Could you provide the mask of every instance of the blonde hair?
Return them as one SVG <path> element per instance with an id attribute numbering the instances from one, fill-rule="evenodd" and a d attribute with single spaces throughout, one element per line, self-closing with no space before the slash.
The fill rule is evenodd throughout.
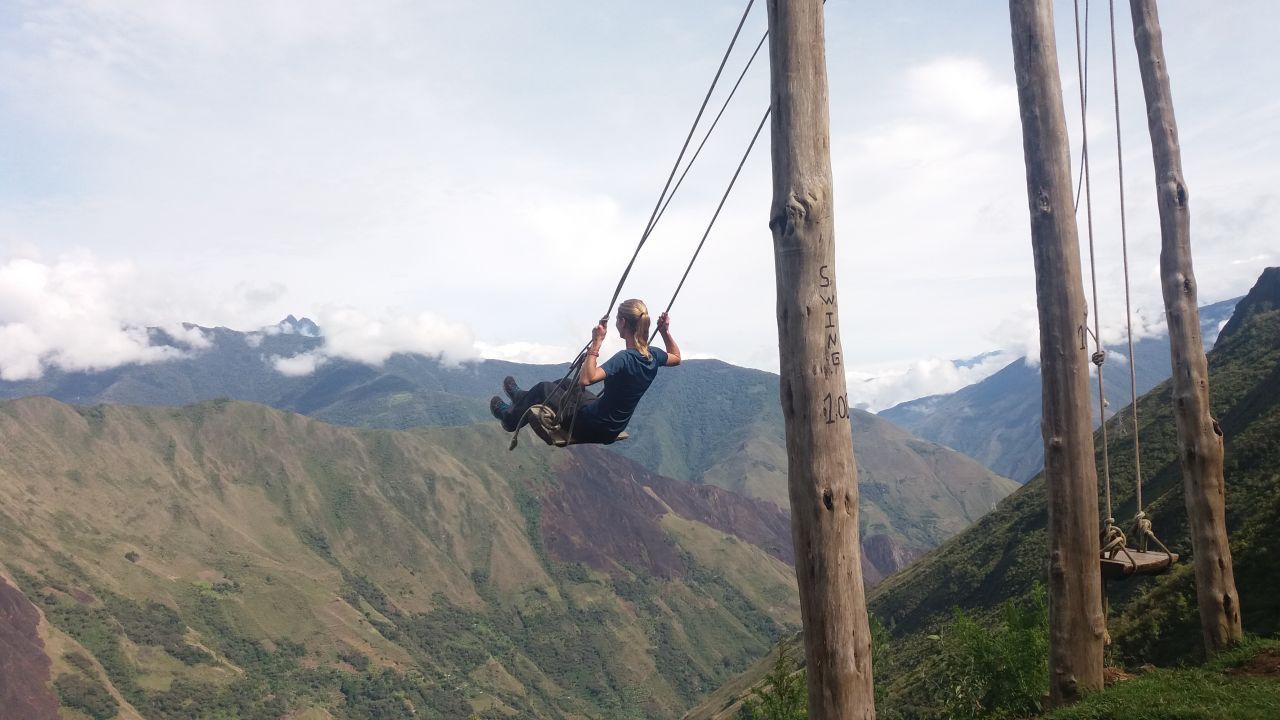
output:
<path id="1" fill-rule="evenodd" d="M 640 299 L 628 299 L 618 305 L 618 317 L 624 320 L 624 325 L 632 334 L 636 344 L 638 352 L 647 359 L 651 357 L 648 345 L 650 326 L 650 318 L 645 304 Z"/>

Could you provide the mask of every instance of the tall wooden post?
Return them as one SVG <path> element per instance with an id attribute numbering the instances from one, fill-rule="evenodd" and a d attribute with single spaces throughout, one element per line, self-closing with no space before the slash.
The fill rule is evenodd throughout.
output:
<path id="1" fill-rule="evenodd" d="M 1192 542 L 1198 604 L 1206 652 L 1211 655 L 1239 642 L 1243 635 L 1241 617 L 1225 520 L 1224 454 L 1222 432 L 1210 411 L 1207 362 L 1200 333 L 1197 290 L 1191 257 L 1188 194 L 1181 167 L 1179 143 L 1155 0 L 1130 0 L 1131 12 L 1154 159 L 1162 243 L 1160 260 L 1163 297 L 1166 310 L 1173 371 L 1173 398 L 1183 484 Z"/>
<path id="2" fill-rule="evenodd" d="M 1022 127 L 1035 269 L 1041 352 L 1042 413 L 1049 528 L 1050 702 L 1055 705 L 1072 702 L 1084 691 L 1101 688 L 1104 626 L 1099 559 L 1098 492 L 1090 416 L 1089 363 L 1085 334 L 1086 309 L 1073 204 L 1066 129 L 1056 51 L 1051 0 L 1010 0 L 1014 60 Z"/>
<path id="3" fill-rule="evenodd" d="M 790 504 L 807 665 L 809 717 L 815 720 L 846 720 L 874 718 L 870 636 L 862 581 L 858 517 L 858 491 L 838 317 L 823 8 L 822 0 L 768 0 L 771 69 L 773 198 L 769 222 L 774 238 L 782 406 L 785 422 Z"/>

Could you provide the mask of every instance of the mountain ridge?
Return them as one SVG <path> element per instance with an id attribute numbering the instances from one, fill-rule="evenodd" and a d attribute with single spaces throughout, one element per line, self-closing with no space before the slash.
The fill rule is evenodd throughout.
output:
<path id="1" fill-rule="evenodd" d="M 890 717 L 946 717 L 937 705 L 938 637 L 958 609 L 983 623 L 999 624 L 997 609 L 1005 602 L 1025 600 L 1043 580 L 1048 549 L 1046 495 L 1043 477 L 1037 477 L 1001 502 L 995 511 L 868 591 L 868 610 L 887 632 L 892 659 L 876 661 L 877 711 Z M 1280 551 L 1273 539 L 1280 526 L 1280 357 L 1280 269 L 1269 268 L 1240 302 L 1235 315 L 1208 356 L 1213 413 L 1224 433 L 1227 516 L 1237 588 L 1246 632 L 1264 636 L 1280 634 L 1280 598 L 1274 591 L 1274 569 L 1280 561 Z M 1108 664 L 1176 666 L 1200 657 L 1203 652 L 1196 602 L 1191 542 L 1188 534 L 1169 381 L 1164 382 L 1139 399 L 1144 501 L 1157 535 L 1182 557 L 1169 573 L 1108 584 L 1110 645 Z M 1123 521 L 1135 512 L 1133 440 L 1127 429 L 1132 419 L 1124 411 L 1109 420 L 1109 452 L 1115 515 Z M 773 666 L 766 657 L 686 714 L 687 720 L 727 720 L 735 717 L 742 700 Z M 1100 435 L 1094 440 L 1101 463 Z"/>
<path id="2" fill-rule="evenodd" d="M 513 375 L 524 385 L 564 374 L 564 366 L 521 365 L 493 359 L 452 367 L 433 357 L 395 354 L 379 367 L 334 358 L 306 377 L 288 377 L 274 370 L 268 358 L 314 351 L 323 340 L 299 329 L 306 320 L 285 320 L 274 333 L 252 335 L 220 328 L 206 330 L 210 346 L 198 354 L 164 363 L 117 369 L 96 374 L 52 372 L 37 382 L 0 383 L 0 398 L 39 394 L 79 403 L 177 405 L 223 397 L 257 402 L 345 426 L 399 428 L 430 426 L 456 427 L 491 422 L 486 403 L 506 375 Z M 696 484 L 713 484 L 787 508 L 786 459 L 777 375 L 713 360 L 691 360 L 660 374 L 635 413 L 631 440 L 610 447 L 657 474 Z M 957 453 L 916 440 L 874 416 L 851 410 L 851 425 L 864 488 L 864 527 L 868 541 L 872 583 L 962 529 L 1017 486 Z"/>
<path id="3" fill-rule="evenodd" d="M 43 397 L 0 403 L 0 538 L 7 550 L 0 567 L 48 618 L 39 631 L 52 639 L 51 675 L 100 683 L 146 717 L 185 717 L 197 701 L 241 717 L 277 717 L 282 708 L 335 708 L 340 717 L 402 717 L 355 710 L 367 701 L 386 710 L 384 692 L 402 693 L 421 715 L 503 717 L 513 711 L 541 716 L 672 717 L 697 695 L 765 650 L 769 639 L 799 621 L 793 570 L 786 563 L 790 522 L 775 505 L 663 478 L 603 449 L 507 452 L 496 427 L 434 428 L 400 431 L 343 428 L 258 405 L 221 400 L 183 408 L 113 406 L 73 407 Z M 99 677 L 82 669 L 77 653 L 106 668 Z M 569 658 L 600 661 L 588 672 L 564 661 Z M 460 674 L 469 678 L 461 691 L 445 681 Z M 306 689 L 311 682 L 341 693 L 336 696 Z M 0 677 L 0 697 L 14 687 Z M 632 703 L 642 685 L 648 699 Z M 288 691 L 263 690 L 267 681 Z"/>
<path id="4" fill-rule="evenodd" d="M 1040 401 L 1039 368 L 1024 357 L 1015 360 L 983 380 L 952 393 L 928 396 L 901 403 L 877 413 L 916 435 L 950 447 L 981 462 L 996 472 L 1022 483 L 1033 477 L 1043 466 L 1043 449 L 1039 435 Z M 1137 382 L 1136 393 L 1139 397 L 1171 375 L 1167 334 L 1135 340 L 1133 356 Z M 1130 379 L 1126 347 L 1106 346 L 1107 356 L 1119 359 L 1103 364 L 1103 377 L 1108 418 L 1130 405 Z M 1241 298 L 1233 298 L 1200 308 L 1202 335 L 1209 349 Z M 1091 375 L 1094 426 L 1097 427 L 1097 378 Z"/>

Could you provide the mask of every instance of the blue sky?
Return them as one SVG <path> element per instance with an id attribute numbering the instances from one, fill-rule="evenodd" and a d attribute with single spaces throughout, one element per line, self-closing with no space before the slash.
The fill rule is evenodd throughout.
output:
<path id="1" fill-rule="evenodd" d="M 580 346 L 627 261 L 694 112 L 745 3 L 734 0 L 619 2 L 341 2 L 337 0 L 136 3 L 113 0 L 0 0 L 0 375 L 27 377 L 45 367 L 98 368 L 129 361 L 161 361 L 123 327 L 191 322 L 253 330 L 290 314 L 314 316 L 330 333 L 330 354 L 375 361 L 396 349 L 552 361 Z M 1006 4 L 989 0 L 889 3 L 829 1 L 827 19 L 841 316 L 853 397 L 874 407 L 960 386 L 1028 348 L 1035 336 L 1034 289 Z M 1270 48 L 1280 9 L 1270 2 L 1207 3 L 1179 0 L 1161 8 L 1191 200 L 1197 272 L 1204 302 L 1243 293 L 1264 266 L 1278 264 L 1280 70 Z M 777 363 L 767 142 L 758 147 L 674 310 L 674 327 L 687 353 L 773 370 Z M 767 67 L 760 61 L 639 262 L 625 292 L 663 307 L 767 101 Z M 1150 155 L 1127 10 L 1117 7 L 1129 238 L 1141 329 L 1159 332 L 1158 245 Z M 1091 4 L 1090 138 L 1104 323 L 1117 328 L 1123 320 L 1106 4 Z M 1074 158 L 1080 141 L 1071 3 L 1058 2 L 1058 40 Z M 728 73 L 734 77 L 765 25 L 763 1 L 756 3 Z M 1010 351 L 974 369 L 958 370 L 946 361 L 998 348 Z"/>

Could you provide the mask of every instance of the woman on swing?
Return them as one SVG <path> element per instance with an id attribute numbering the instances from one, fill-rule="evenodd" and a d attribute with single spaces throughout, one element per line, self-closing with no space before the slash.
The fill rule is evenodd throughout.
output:
<path id="1" fill-rule="evenodd" d="M 599 397 L 583 388 L 581 401 L 571 418 L 560 418 L 560 426 L 571 428 L 574 443 L 611 443 L 625 429 L 640 399 L 653 381 L 660 367 L 678 365 L 681 360 L 679 349 L 669 331 L 669 320 L 665 312 L 658 318 L 657 327 L 666 351 L 648 346 L 650 319 L 645 304 L 636 298 L 619 303 L 615 327 L 627 346 L 601 365 L 597 364 L 601 345 L 607 335 L 605 320 L 596 326 L 580 372 L 579 383 L 584 388 L 604 380 L 604 388 Z M 534 405 L 547 404 L 559 412 L 561 402 L 569 389 L 556 382 L 543 382 L 522 391 L 511 376 L 503 380 L 503 389 L 510 398 L 510 404 L 497 395 L 491 399 L 490 410 L 509 433 L 528 422 L 527 411 Z"/>

